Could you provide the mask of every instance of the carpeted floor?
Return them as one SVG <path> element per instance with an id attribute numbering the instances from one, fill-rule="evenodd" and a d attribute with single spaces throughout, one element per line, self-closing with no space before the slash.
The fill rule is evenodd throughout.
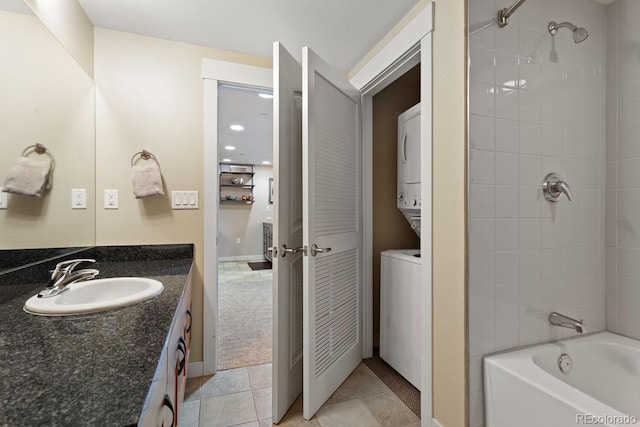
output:
<path id="1" fill-rule="evenodd" d="M 420 417 L 420 391 L 416 388 L 389 365 L 384 360 L 380 358 L 376 350 L 375 355 L 371 358 L 362 360 L 368 368 L 402 401 L 416 416 Z"/>
<path id="2" fill-rule="evenodd" d="M 246 263 L 232 262 L 223 262 L 220 267 L 218 290 L 218 369 L 223 370 L 256 365 L 270 363 L 272 358 L 272 290 L 271 269 L 264 272 L 252 272 Z"/>

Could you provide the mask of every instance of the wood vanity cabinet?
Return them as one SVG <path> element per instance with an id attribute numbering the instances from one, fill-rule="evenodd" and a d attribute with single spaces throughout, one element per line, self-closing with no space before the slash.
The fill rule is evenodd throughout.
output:
<path id="1" fill-rule="evenodd" d="M 190 352 L 192 317 L 191 313 L 192 303 L 192 269 L 188 276 L 186 284 L 172 323 L 157 369 L 138 424 L 141 427 L 163 427 L 178 426 L 178 422 L 187 379 L 188 360 Z"/>

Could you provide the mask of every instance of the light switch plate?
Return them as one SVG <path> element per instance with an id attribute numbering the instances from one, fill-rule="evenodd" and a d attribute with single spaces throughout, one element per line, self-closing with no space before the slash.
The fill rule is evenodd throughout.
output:
<path id="1" fill-rule="evenodd" d="M 172 209 L 176 210 L 188 210 L 199 209 L 199 191 L 172 191 L 171 197 Z"/>
<path id="2" fill-rule="evenodd" d="M 0 187 L 0 209 L 7 209 L 8 207 L 8 193 L 4 192 L 2 192 L 3 187 Z"/>
<path id="3" fill-rule="evenodd" d="M 71 209 L 87 209 L 87 189 L 71 189 Z"/>

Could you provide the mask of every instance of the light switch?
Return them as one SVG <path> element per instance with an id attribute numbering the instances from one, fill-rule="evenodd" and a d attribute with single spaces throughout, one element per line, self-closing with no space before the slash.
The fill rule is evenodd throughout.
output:
<path id="1" fill-rule="evenodd" d="M 199 209 L 198 196 L 198 191 L 172 191 L 172 209 L 184 210 L 189 209 Z"/>
<path id="2" fill-rule="evenodd" d="M 71 189 L 71 209 L 87 209 L 87 189 Z"/>
<path id="3" fill-rule="evenodd" d="M 7 209 L 8 207 L 8 193 L 2 191 L 3 187 L 0 187 L 0 209 Z"/>

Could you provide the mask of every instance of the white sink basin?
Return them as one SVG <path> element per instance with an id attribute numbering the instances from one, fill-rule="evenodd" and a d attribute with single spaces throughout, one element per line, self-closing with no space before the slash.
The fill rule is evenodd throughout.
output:
<path id="1" fill-rule="evenodd" d="M 160 294 L 163 289 L 162 283 L 154 279 L 131 277 L 120 277 L 91 280 L 70 284 L 67 289 L 57 296 L 45 298 L 39 298 L 35 295 L 27 300 L 24 306 L 25 311 L 32 314 L 46 316 L 63 316 L 98 312 L 130 305 L 144 301 Z"/>

